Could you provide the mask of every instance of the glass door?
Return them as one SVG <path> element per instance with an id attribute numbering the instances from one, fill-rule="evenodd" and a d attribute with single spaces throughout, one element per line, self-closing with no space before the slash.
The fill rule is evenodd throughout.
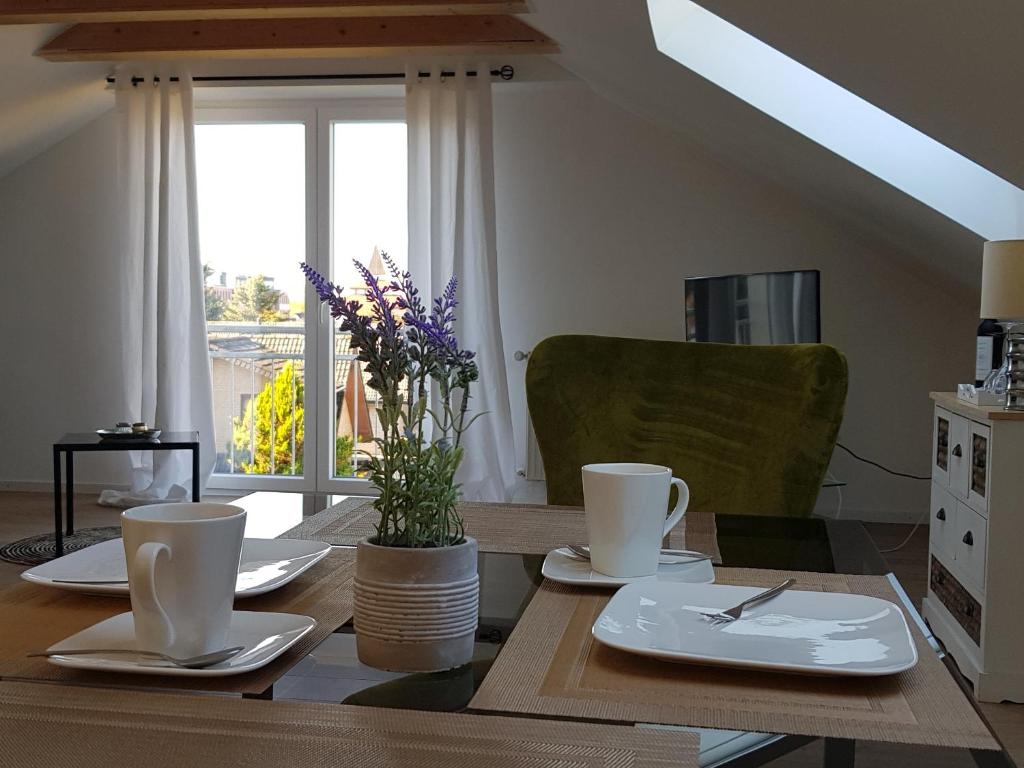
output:
<path id="1" fill-rule="evenodd" d="M 307 317 L 306 285 L 298 265 L 314 254 L 315 113 L 307 110 L 204 110 L 196 127 L 197 182 L 200 250 L 204 268 L 207 323 L 213 388 L 217 459 L 211 487 L 247 489 L 314 490 L 316 433 L 314 379 L 315 326 Z"/>
<path id="2" fill-rule="evenodd" d="M 364 298 L 363 282 L 352 262 L 359 261 L 386 285 L 391 281 L 390 264 L 403 271 L 407 265 L 407 141 L 403 106 L 399 101 L 382 102 L 320 114 L 320 140 L 327 176 L 324 180 L 326 204 L 323 211 L 322 232 L 331 280 L 344 287 L 345 295 L 358 301 Z M 328 491 L 370 493 L 368 479 L 370 459 L 378 450 L 374 440 L 380 436 L 377 393 L 367 387 L 367 375 L 349 345 L 349 338 L 325 312 L 324 357 L 328 363 L 321 376 L 321 412 L 330 416 L 323 423 L 318 485 Z"/>
<path id="3" fill-rule="evenodd" d="M 402 99 L 344 99 L 330 105 L 202 108 L 196 129 L 200 246 L 204 264 L 210 356 L 213 375 L 217 463 L 210 487 L 256 490 L 285 490 L 361 494 L 373 492 L 367 476 L 379 431 L 376 394 L 366 386 L 367 378 L 349 343 L 298 268 L 301 261 L 311 264 L 358 300 L 364 294 L 352 260 L 358 260 L 387 282 L 388 260 L 401 270 L 407 266 L 407 226 L 406 132 Z"/>

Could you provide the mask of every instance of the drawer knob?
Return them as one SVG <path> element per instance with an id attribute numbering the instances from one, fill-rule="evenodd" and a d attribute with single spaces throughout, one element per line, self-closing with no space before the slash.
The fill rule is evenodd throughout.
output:
<path id="1" fill-rule="evenodd" d="M 962 457 L 963 454 L 961 445 L 959 443 L 953 447 L 952 454 L 955 457 Z"/>
<path id="2" fill-rule="evenodd" d="M 946 521 L 946 514 L 944 508 L 940 508 L 936 514 L 936 518 L 941 521 Z"/>
<path id="3" fill-rule="evenodd" d="M 964 535 L 962 539 L 963 543 L 969 546 L 973 546 L 973 536 L 971 531 L 967 531 Z"/>

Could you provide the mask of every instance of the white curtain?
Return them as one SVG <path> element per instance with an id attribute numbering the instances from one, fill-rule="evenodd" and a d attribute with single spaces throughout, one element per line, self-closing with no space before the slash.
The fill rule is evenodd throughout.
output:
<path id="1" fill-rule="evenodd" d="M 117 107 L 120 123 L 119 170 L 121 205 L 121 291 L 116 298 L 122 310 L 121 334 L 125 418 L 146 423 L 166 431 L 199 431 L 201 447 L 201 476 L 193 479 L 189 452 L 131 452 L 132 489 L 127 498 L 103 492 L 109 503 L 185 497 L 196 481 L 204 488 L 215 462 L 211 369 L 209 364 L 202 268 L 198 245 L 194 124 L 191 78 L 185 72 L 147 72 L 140 82 L 132 82 L 130 71 L 117 76 Z"/>
<path id="2" fill-rule="evenodd" d="M 406 81 L 406 114 L 408 127 L 409 197 L 409 266 L 422 292 L 431 299 L 440 294 L 452 273 L 458 277 L 460 303 L 456 330 L 462 347 L 476 351 L 481 378 L 472 393 L 471 413 L 485 413 L 464 435 L 465 457 L 457 477 L 466 500 L 507 501 L 516 478 L 511 413 L 499 313 L 495 221 L 491 87 L 486 64 L 477 65 L 478 77 L 467 77 L 465 68 L 460 66 L 452 77 L 442 77 L 437 69 L 423 79 L 410 69 Z"/>

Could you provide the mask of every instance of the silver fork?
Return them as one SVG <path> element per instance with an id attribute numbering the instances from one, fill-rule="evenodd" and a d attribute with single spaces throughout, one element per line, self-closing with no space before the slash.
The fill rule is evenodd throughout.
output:
<path id="1" fill-rule="evenodd" d="M 731 608 L 716 612 L 701 612 L 701 615 L 715 623 L 726 623 L 734 621 L 740 618 L 744 609 L 749 606 L 763 602 L 776 596 L 795 584 L 795 579 L 790 578 L 778 585 L 754 595 Z"/>
<path id="2" fill-rule="evenodd" d="M 128 654 L 165 661 L 179 667 L 189 669 L 198 669 L 214 665 L 230 659 L 244 649 L 241 645 L 217 651 L 192 657 L 178 658 L 155 652 L 130 649 L 86 649 L 52 650 L 28 653 L 27 657 L 42 657 L 86 655 Z"/>

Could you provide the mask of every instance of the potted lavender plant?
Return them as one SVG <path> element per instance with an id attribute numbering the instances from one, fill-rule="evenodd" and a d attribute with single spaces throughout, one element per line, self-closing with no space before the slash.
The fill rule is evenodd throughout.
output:
<path id="1" fill-rule="evenodd" d="M 378 453 L 371 460 L 371 478 L 379 493 L 373 504 L 379 515 L 375 536 L 358 543 L 355 588 L 354 619 L 359 659 L 370 666 L 399 671 L 438 671 L 462 665 L 471 659 L 478 617 L 477 541 L 466 536 L 456 504 L 461 490 L 454 478 L 463 456 L 461 438 L 474 419 L 468 415 L 471 384 L 479 378 L 473 352 L 460 349 L 454 333 L 457 282 L 454 277 L 427 310 L 408 271 L 399 271 L 387 254 L 383 255 L 392 279 L 385 285 L 358 261 L 356 265 L 365 283 L 366 309 L 360 301 L 343 297 L 340 289 L 305 263 L 301 268 L 344 331 L 351 333 L 351 345 L 368 376 L 367 385 L 381 395 L 378 406 L 381 434 L 375 438 Z"/>

